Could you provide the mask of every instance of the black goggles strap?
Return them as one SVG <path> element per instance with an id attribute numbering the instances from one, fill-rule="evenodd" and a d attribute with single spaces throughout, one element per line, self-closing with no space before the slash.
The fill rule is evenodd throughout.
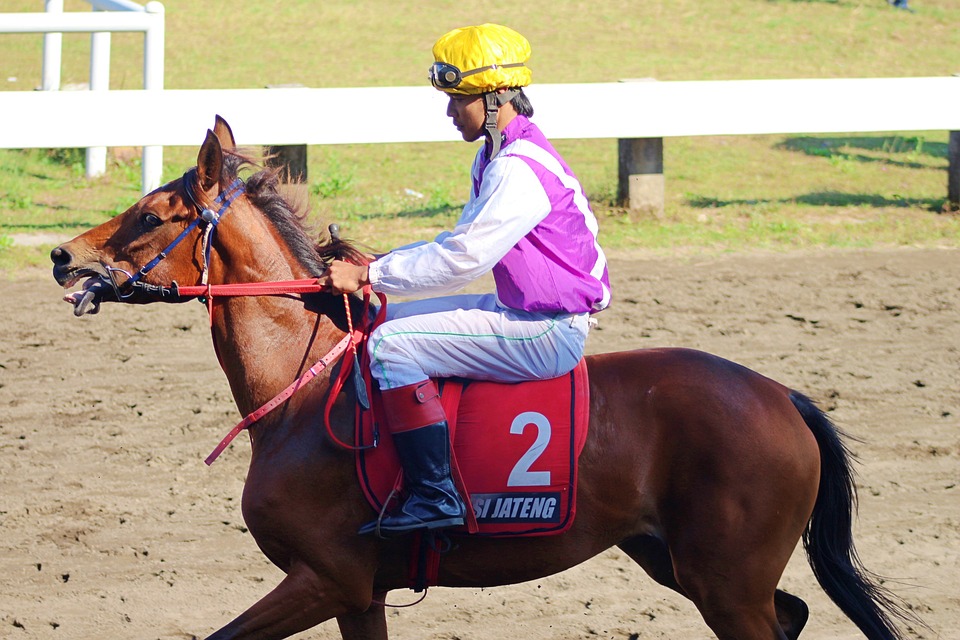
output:
<path id="1" fill-rule="evenodd" d="M 506 104 L 519 94 L 519 90 L 511 89 L 501 93 L 493 92 L 489 92 L 484 94 L 486 117 L 484 128 L 491 142 L 491 148 L 489 157 L 491 161 L 496 157 L 500 150 L 502 141 L 502 135 L 497 126 L 498 115 L 500 107 Z"/>

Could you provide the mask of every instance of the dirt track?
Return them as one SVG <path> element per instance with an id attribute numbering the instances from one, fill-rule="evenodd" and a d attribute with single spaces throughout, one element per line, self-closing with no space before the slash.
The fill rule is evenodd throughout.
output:
<path id="1" fill-rule="evenodd" d="M 201 461 L 238 417 L 213 353 L 200 305 L 107 306 L 100 315 L 76 320 L 48 274 L 31 274 L 2 283 L 0 370 L 0 638 L 190 638 L 211 633 L 272 588 L 282 575 L 262 557 L 243 525 L 238 506 L 249 448 L 242 437 L 209 469 Z M 593 352 L 663 345 L 697 347 L 736 360 L 817 398 L 841 426 L 864 442 L 852 445 L 860 459 L 858 545 L 865 564 L 884 577 L 933 628 L 907 633 L 914 638 L 960 638 L 960 259 L 958 250 L 907 250 L 747 256 L 697 259 L 613 259 L 615 306 L 603 313 L 588 346 Z M 616 552 L 609 552 L 564 574 L 512 587 L 482 590 L 431 589 L 424 604 L 388 612 L 393 639 L 711 638 L 693 606 L 651 582 L 641 570 Z M 813 640 L 862 637 L 820 591 L 802 556 L 796 554 L 781 585 L 810 603 L 812 617 L 802 638 Z M 335 623 L 328 622 L 301 638 L 339 638 Z M 392 592 L 394 603 L 413 600 L 412 592 Z"/>

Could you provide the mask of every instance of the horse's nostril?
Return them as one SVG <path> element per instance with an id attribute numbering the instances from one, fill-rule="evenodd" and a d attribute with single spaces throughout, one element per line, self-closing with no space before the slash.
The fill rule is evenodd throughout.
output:
<path id="1" fill-rule="evenodd" d="M 72 257 L 68 251 L 60 245 L 52 250 L 50 255 L 51 259 L 55 265 L 63 266 L 70 262 Z"/>

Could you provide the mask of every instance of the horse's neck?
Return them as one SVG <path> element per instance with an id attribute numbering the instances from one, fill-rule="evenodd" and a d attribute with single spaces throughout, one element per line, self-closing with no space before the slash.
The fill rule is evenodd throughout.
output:
<path id="1" fill-rule="evenodd" d="M 212 335 L 220 362 L 229 382 L 239 410 L 245 415 L 269 401 L 311 366 L 344 335 L 326 317 L 308 309 L 299 295 L 228 297 L 216 298 L 213 312 Z M 219 230 L 223 241 L 215 245 L 210 277 L 212 283 L 273 282 L 313 277 L 296 259 L 271 225 L 261 219 Z"/>

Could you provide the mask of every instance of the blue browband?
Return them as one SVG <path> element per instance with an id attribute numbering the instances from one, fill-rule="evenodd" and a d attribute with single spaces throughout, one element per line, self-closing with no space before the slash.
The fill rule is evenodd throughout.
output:
<path id="1" fill-rule="evenodd" d="M 153 269 L 181 242 L 196 228 L 202 223 L 209 225 L 208 233 L 212 236 L 221 218 L 227 211 L 235 199 L 245 191 L 245 185 L 240 178 L 235 179 L 225 190 L 221 192 L 213 202 L 213 206 L 219 205 L 217 212 L 210 208 L 202 208 L 196 200 L 192 192 L 192 184 L 195 179 L 196 170 L 192 169 L 183 175 L 185 191 L 189 199 L 198 212 L 198 216 L 169 244 L 156 256 L 135 273 L 131 275 L 120 269 L 110 269 L 111 283 L 119 299 L 124 299 L 132 296 L 136 289 L 143 286 L 150 286 L 139 282 L 143 277 Z M 128 290 L 126 294 L 121 293 L 120 286 L 114 276 L 115 270 L 128 275 L 128 279 L 121 285 Z M 211 243 L 209 237 L 204 248 L 204 272 L 209 264 L 210 247 Z"/>

